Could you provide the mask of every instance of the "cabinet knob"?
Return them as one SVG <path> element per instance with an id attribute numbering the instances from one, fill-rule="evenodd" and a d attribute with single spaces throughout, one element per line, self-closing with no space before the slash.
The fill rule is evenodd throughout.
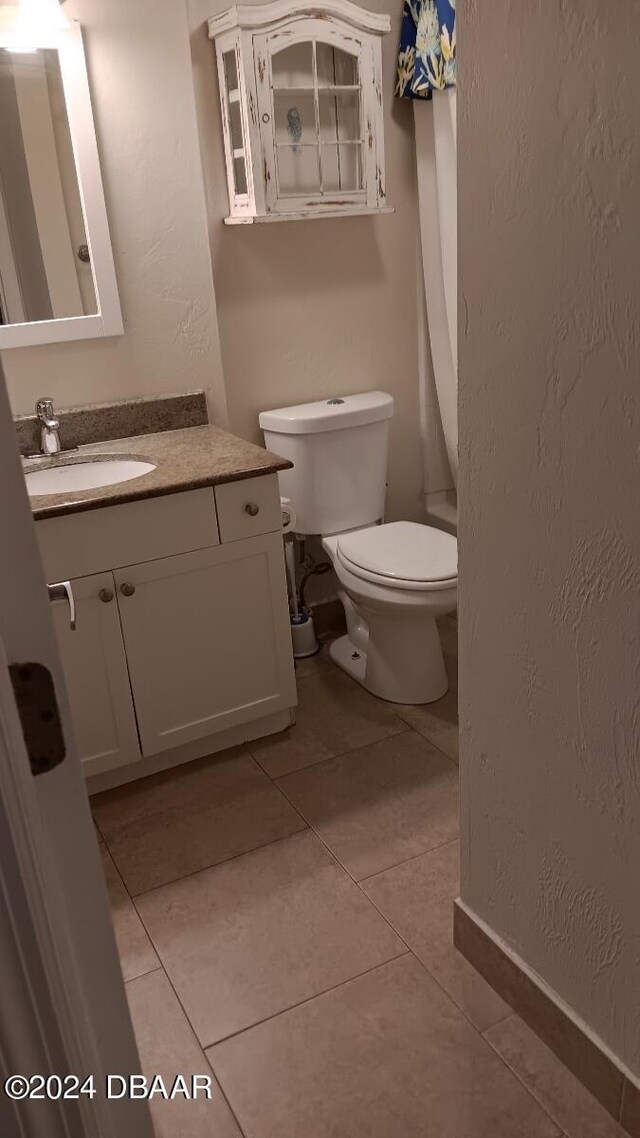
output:
<path id="1" fill-rule="evenodd" d="M 114 595 L 113 591 L 107 588 L 102 588 L 99 592 L 99 598 L 104 604 L 110 603 L 114 599 Z"/>
<path id="2" fill-rule="evenodd" d="M 123 596 L 128 597 L 134 595 L 135 591 L 135 586 L 131 583 L 125 582 L 120 586 L 120 590 Z"/>
<path id="3" fill-rule="evenodd" d="M 258 504 L 250 502 L 245 505 L 245 511 L 250 517 L 254 517 L 258 515 L 260 508 Z"/>

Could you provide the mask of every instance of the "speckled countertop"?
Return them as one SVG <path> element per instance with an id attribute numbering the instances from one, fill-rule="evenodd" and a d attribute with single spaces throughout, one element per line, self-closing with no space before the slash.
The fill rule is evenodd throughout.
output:
<path id="1" fill-rule="evenodd" d="M 292 463 L 212 425 L 206 425 L 90 444 L 49 459 L 36 458 L 23 461 L 25 473 L 51 466 L 82 462 L 95 455 L 144 460 L 155 464 L 155 470 L 131 480 L 95 489 L 31 497 L 32 512 L 36 519 L 48 518 L 267 474 L 288 468 Z"/>

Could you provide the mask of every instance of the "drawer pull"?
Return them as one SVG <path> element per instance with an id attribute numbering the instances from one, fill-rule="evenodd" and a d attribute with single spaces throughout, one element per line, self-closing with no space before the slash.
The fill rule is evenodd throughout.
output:
<path id="1" fill-rule="evenodd" d="M 255 517 L 260 513 L 260 508 L 258 504 L 250 502 L 245 505 L 245 512 L 251 517 Z"/>
<path id="2" fill-rule="evenodd" d="M 126 582 L 121 585 L 120 590 L 123 596 L 128 597 L 134 595 L 135 591 L 135 586 L 131 583 Z"/>
<path id="3" fill-rule="evenodd" d="M 112 590 L 106 588 L 102 588 L 99 592 L 99 599 L 104 603 L 110 603 L 114 598 L 114 594 Z"/>

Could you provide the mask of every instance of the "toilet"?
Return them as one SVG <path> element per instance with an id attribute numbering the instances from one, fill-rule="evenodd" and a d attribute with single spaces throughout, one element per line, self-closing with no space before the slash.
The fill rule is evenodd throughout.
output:
<path id="1" fill-rule="evenodd" d="M 449 686 L 435 618 L 456 609 L 457 575 L 457 543 L 454 536 L 424 524 L 402 521 L 383 523 L 389 429 L 394 410 L 393 398 L 387 393 L 376 391 L 262 412 L 259 417 L 267 448 L 292 461 L 293 468 L 279 473 L 282 495 L 292 500 L 298 533 L 318 535 L 338 577 L 340 598 L 345 610 L 347 633 L 332 644 L 329 652 L 334 662 L 377 697 L 404 704 L 428 703 L 443 697 Z"/>

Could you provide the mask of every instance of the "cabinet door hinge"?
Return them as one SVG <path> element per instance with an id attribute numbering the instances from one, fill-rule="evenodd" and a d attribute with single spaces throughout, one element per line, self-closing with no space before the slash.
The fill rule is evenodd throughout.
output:
<path id="1" fill-rule="evenodd" d="M 49 670 L 44 665 L 33 662 L 10 664 L 9 671 L 26 747 L 33 775 L 38 775 L 53 769 L 63 761 L 66 755 L 66 748 L 53 679 Z"/>

